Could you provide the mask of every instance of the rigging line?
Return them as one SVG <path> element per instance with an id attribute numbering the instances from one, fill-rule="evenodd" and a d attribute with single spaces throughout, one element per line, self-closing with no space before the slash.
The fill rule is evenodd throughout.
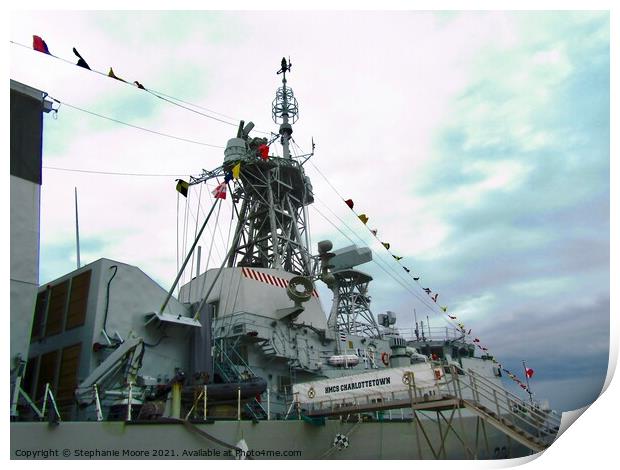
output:
<path id="1" fill-rule="evenodd" d="M 323 178 L 336 194 L 344 201 L 343 197 L 338 191 L 331 183 L 327 177 L 322 173 L 314 163 L 311 159 L 309 162 L 312 166 Z"/>
<path id="2" fill-rule="evenodd" d="M 141 88 L 134 83 L 129 82 L 122 79 L 114 79 L 117 81 L 125 84 L 139 90 L 142 89 L 148 92 L 154 96 L 175 105 L 208 118 L 237 127 L 238 124 L 229 122 L 192 109 L 163 97 L 165 96 L 172 99 L 189 104 L 196 107 L 201 108 L 201 106 L 186 102 L 177 98 L 159 92 L 155 90 L 147 89 L 143 87 Z M 51 54 L 45 54 L 45 55 L 61 61 L 74 66 L 77 66 L 73 61 Z M 94 69 L 81 67 L 82 69 L 102 76 L 108 78 L 114 78 L 103 72 Z M 11 40 L 10 43 L 14 44 L 35 52 L 39 52 L 26 45 Z M 266 132 L 257 130 L 257 131 L 266 134 L 271 134 Z"/>
<path id="3" fill-rule="evenodd" d="M 154 90 L 150 90 L 162 96 L 177 101 L 181 103 L 201 109 L 235 121 L 240 121 L 240 119 L 224 114 L 197 104 L 186 101 L 164 93 L 160 91 Z M 253 131 L 267 135 L 271 135 L 273 132 L 268 132 L 257 129 Z"/>
<path id="4" fill-rule="evenodd" d="M 378 266 L 387 274 L 400 285 L 404 288 L 415 297 L 424 305 L 432 311 L 438 312 L 433 309 L 432 304 L 430 304 L 420 295 L 411 289 L 409 284 L 405 279 L 395 277 L 393 273 L 388 272 L 377 260 L 380 259 L 384 263 L 386 262 L 381 257 L 373 258 L 373 262 Z M 314 209 L 331 224 L 341 233 L 354 244 L 356 243 L 347 235 L 335 224 L 332 222 L 325 216 L 315 207 L 313 206 Z M 378 254 L 370 247 L 368 247 L 376 256 Z M 340 218 L 341 222 L 346 226 L 346 225 Z M 318 201 L 325 205 L 322 201 Z M 363 240 L 361 241 L 366 244 Z"/>
<path id="5" fill-rule="evenodd" d="M 215 230 L 212 230 L 210 226 L 208 225 L 207 227 L 208 233 L 211 239 L 212 247 L 210 248 L 210 254 L 213 246 L 215 249 L 215 253 L 218 257 L 222 256 L 219 249 L 217 244 L 216 243 Z M 205 267 L 208 268 L 210 260 L 211 254 L 208 255 L 208 261 Z M 216 223 L 215 221 L 216 227 L 215 227 L 217 230 L 217 218 L 216 219 Z M 220 217 L 219 216 L 219 210 L 218 208 L 218 213 L 216 217 Z M 202 211 L 203 215 L 204 216 L 205 216 L 204 211 Z M 224 246 L 224 250 L 226 249 Z"/>
<path id="6" fill-rule="evenodd" d="M 234 204 L 231 200 L 231 216 L 228 231 L 227 238 L 227 242 L 226 246 L 229 247 L 230 245 L 230 236 L 232 225 L 234 218 Z M 238 299 L 238 294 L 240 286 L 241 280 L 241 276 L 239 276 L 239 280 L 233 298 L 233 312 L 235 309 L 236 303 Z M 229 289 L 226 298 L 226 304 L 229 304 L 233 289 Z M 227 264 L 229 258 L 226 258 L 222 264 L 223 266 Z M 232 278 L 231 283 L 232 285 Z"/>
<path id="7" fill-rule="evenodd" d="M 196 210 L 195 215 L 188 200 L 189 209 L 186 215 L 186 219 L 186 224 L 189 228 L 190 221 L 190 217 L 196 223 L 196 226 L 198 226 L 201 211 L 206 220 L 206 216 L 202 207 L 199 199 Z M 193 261 L 194 253 L 192 253 L 192 262 L 191 267 L 189 273 L 189 279 L 187 279 L 187 274 L 185 271 L 183 274 L 183 282 L 190 282 L 192 278 L 193 274 Z M 202 188 L 201 184 L 199 192 L 199 198 L 201 198 Z M 208 224 L 204 227 L 208 229 Z M 185 249 L 187 245 L 185 245 L 184 250 L 185 254 Z M 219 213 L 219 206 L 218 207 L 218 215 Z M 186 234 L 189 235 L 189 232 Z M 187 217 L 188 213 L 189 217 Z"/>
<path id="8" fill-rule="evenodd" d="M 228 245 L 224 239 L 222 231 L 219 225 L 219 212 L 218 210 L 218 215 L 216 218 L 216 224 L 215 228 L 216 228 L 223 246 L 224 253 L 226 253 Z M 212 234 L 213 238 L 215 238 L 215 229 Z M 208 189 L 210 190 L 210 189 L 206 181 L 203 183 L 206 184 Z M 217 250 L 218 254 L 219 257 L 220 255 L 219 250 Z M 204 210 L 202 210 L 203 216 L 204 214 Z M 217 179 L 216 177 L 216 181 L 218 181 Z"/>
<path id="9" fill-rule="evenodd" d="M 193 103 L 187 101 L 173 96 L 157 90 L 151 90 L 159 95 L 177 101 L 181 103 L 201 109 L 235 121 L 239 121 L 239 119 L 216 111 L 197 104 Z"/>
<path id="10" fill-rule="evenodd" d="M 213 241 L 215 241 L 215 230 L 217 229 L 220 234 L 220 238 L 224 244 L 223 250 L 226 251 L 225 243 L 223 240 L 223 235 L 221 235 L 221 230 L 219 227 L 219 217 L 220 211 L 218 207 L 218 212 L 215 218 L 215 227 L 213 231 L 211 229 L 209 225 L 207 225 L 207 229 L 210 236 Z M 220 250 L 216 244 L 215 249 L 218 256 L 221 256 Z M 205 181 L 200 184 L 204 184 L 207 186 L 207 190 L 212 190 L 210 189 L 207 181 Z M 203 216 L 206 217 L 206 215 L 203 208 L 201 206 L 200 210 Z M 197 213 L 197 218 L 199 215 Z M 193 213 L 192 216 L 193 218 Z"/>
<path id="11" fill-rule="evenodd" d="M 302 208 L 304 219 L 306 225 L 305 230 L 306 241 L 308 246 L 306 247 L 309 254 L 311 253 L 312 240 L 310 226 L 310 220 L 307 209 L 308 206 L 304 205 Z M 304 153 L 300 146 L 291 138 L 294 145 L 302 154 Z M 304 193 L 307 192 L 307 188 L 304 184 Z M 313 193 L 312 196 L 316 198 L 316 197 Z M 297 155 L 295 152 L 294 150 L 295 155 Z M 302 165 L 303 167 L 303 162 Z"/>
<path id="12" fill-rule="evenodd" d="M 239 299 L 239 292 L 242 280 L 240 275 L 237 283 L 237 287 L 233 299 L 233 304 L 232 311 L 236 311 L 236 306 Z M 229 243 L 231 243 L 230 236 L 230 230 L 231 230 L 235 214 L 237 213 L 236 206 L 234 202 L 235 201 L 231 201 L 232 210 L 231 211 L 231 222 L 229 228 Z"/>
<path id="13" fill-rule="evenodd" d="M 41 168 L 59 171 L 77 172 L 84 173 L 97 174 L 117 176 L 128 176 L 151 177 L 175 177 L 186 176 L 186 173 L 180 174 L 152 174 L 138 173 L 116 172 L 107 171 L 91 170 L 68 168 L 57 167 L 49 166 L 44 166 Z"/>
<path id="14" fill-rule="evenodd" d="M 409 286 L 403 283 L 403 282 L 396 278 L 389 272 L 380 264 L 373 259 L 373 262 L 381 269 L 390 277 L 411 294 L 417 298 L 424 304 L 424 300 L 409 288 Z M 335 224 L 327 217 L 316 207 L 312 206 L 313 209 L 320 215 L 329 223 L 336 228 L 339 232 L 353 243 L 354 243 L 352 239 Z"/>
<path id="15" fill-rule="evenodd" d="M 191 284 L 194 269 L 195 251 L 192 254 L 190 266 L 189 277 L 189 283 L 190 281 L 188 297 L 192 298 L 191 297 L 192 282 Z M 202 190 L 202 185 L 200 185 L 198 200 L 198 207 L 196 220 L 195 227 L 194 238 L 195 240 L 198 230 L 198 212 L 201 206 Z M 198 246 L 199 250 L 201 248 Z"/>
<path id="16" fill-rule="evenodd" d="M 234 219 L 235 211 L 235 206 L 233 201 L 231 200 L 231 216 L 229 225 L 228 232 L 226 239 L 226 246 L 229 246 L 231 242 L 230 235 L 231 237 L 231 232 Z M 231 195 L 231 199 L 232 199 L 232 193 Z"/>
<path id="17" fill-rule="evenodd" d="M 176 102 L 161 95 L 160 95 L 153 91 L 145 88 L 144 90 L 150 94 L 164 101 L 184 109 L 202 116 L 224 123 L 238 128 L 238 124 L 227 121 L 201 112 L 197 110 Z"/>
<path id="18" fill-rule="evenodd" d="M 433 312 L 437 314 L 446 322 L 450 325 L 454 327 L 455 325 L 458 326 L 457 322 L 448 317 L 441 308 L 442 312 L 438 311 L 439 307 L 436 303 L 432 304 L 427 303 L 426 299 L 425 299 L 416 293 L 409 291 L 417 298 L 428 308 Z M 311 160 L 310 163 L 315 169 L 323 178 L 339 197 L 344 201 L 344 199 L 342 196 L 326 177 Z M 419 282 L 414 280 L 419 288 L 422 289 L 422 287 Z M 297 143 L 293 141 L 294 145 L 296 146 L 303 152 Z M 383 267 L 379 265 L 384 271 Z"/>
<path id="19" fill-rule="evenodd" d="M 395 269 L 389 262 L 384 260 L 377 252 L 370 247 L 367 241 L 363 240 L 361 236 L 356 232 L 341 218 L 323 201 L 315 195 L 315 199 L 328 209 L 353 235 L 359 239 L 362 244 L 370 249 L 376 257 L 377 260 L 381 260 L 384 264 L 387 267 L 399 278 L 405 282 L 410 282 L 407 278 L 402 275 L 400 271 Z"/>
<path id="20" fill-rule="evenodd" d="M 454 326 L 454 323 L 449 320 L 443 314 L 439 312 L 437 304 L 434 306 L 430 303 L 422 296 L 409 288 L 409 282 L 405 280 L 406 284 L 403 284 L 403 279 L 399 278 L 400 279 L 395 278 L 393 274 L 389 273 L 374 257 L 373 261 L 387 274 L 400 285 L 403 287 L 415 297 L 432 312 L 436 313 L 448 323 Z M 313 166 L 323 177 L 336 193 L 339 197 L 343 198 L 333 186 L 314 164 L 311 162 Z M 334 224 L 322 214 L 321 214 L 315 206 L 314 209 L 318 212 L 353 243 L 355 243 L 352 239 L 342 232 L 342 230 Z M 373 253 L 377 254 L 373 249 L 369 247 Z M 420 288 L 422 287 L 417 283 Z M 378 259 L 383 259 L 379 257 Z"/>
<path id="21" fill-rule="evenodd" d="M 179 217 L 180 197 L 180 193 L 178 190 L 177 192 L 176 216 L 176 272 L 179 272 Z M 178 289 L 177 292 L 177 296 L 178 298 L 179 291 Z"/>
<path id="22" fill-rule="evenodd" d="M 212 252 L 215 242 L 215 237 L 212 235 L 211 230 L 209 230 L 211 241 L 207 258 L 206 267 L 206 271 L 209 267 L 210 260 L 211 258 Z M 203 285 L 201 291 L 202 295 L 204 295 L 205 291 L 205 289 L 206 275 L 203 281 Z M 221 205 L 218 208 L 218 212 L 216 216 L 216 224 L 219 217 L 219 216 Z M 219 255 L 219 250 L 217 250 L 218 252 L 218 257 Z"/>
<path id="23" fill-rule="evenodd" d="M 339 197 L 344 201 L 343 197 L 331 183 L 328 179 L 318 168 L 314 163 L 315 162 L 310 161 L 310 163 L 315 169 L 323 178 Z M 430 310 L 440 315 L 446 321 L 450 324 L 452 323 L 447 319 L 446 319 L 444 315 L 440 313 L 438 309 L 432 307 L 433 304 L 430 304 L 431 306 L 425 302 L 423 302 L 426 306 L 430 308 Z M 416 281 L 417 286 L 422 289 L 421 285 Z M 422 301 L 420 297 L 416 296 Z"/>
<path id="24" fill-rule="evenodd" d="M 182 245 L 182 249 L 181 251 L 184 259 L 186 257 L 187 249 L 187 238 L 188 234 L 187 231 L 189 220 L 188 216 L 190 204 L 190 198 L 192 194 L 192 191 L 188 191 L 187 197 L 185 203 L 185 210 L 183 226 Z M 183 271 L 182 276 L 183 282 L 185 278 L 185 273 Z"/>
<path id="25" fill-rule="evenodd" d="M 202 285 L 198 291 L 200 294 L 200 298 L 204 297 L 206 290 L 206 284 L 207 278 L 206 271 L 208 270 L 213 248 L 215 246 L 217 252 L 219 257 L 219 251 L 215 245 L 215 238 L 211 230 L 207 225 L 211 239 L 211 243 L 209 248 L 209 252 L 207 257 L 207 261 L 205 269 L 205 275 L 203 276 Z M 220 199 L 220 204 L 218 204 L 218 210 L 215 219 L 216 228 L 219 223 L 219 217 L 222 204 Z M 206 189 L 209 189 L 208 185 Z"/>
<path id="26" fill-rule="evenodd" d="M 104 119 L 136 129 L 146 132 L 186 142 L 209 147 L 214 148 L 223 149 L 224 147 L 208 143 L 192 140 L 153 130 L 132 124 L 113 118 L 76 106 L 49 96 L 49 98 L 58 103 L 70 108 Z"/>

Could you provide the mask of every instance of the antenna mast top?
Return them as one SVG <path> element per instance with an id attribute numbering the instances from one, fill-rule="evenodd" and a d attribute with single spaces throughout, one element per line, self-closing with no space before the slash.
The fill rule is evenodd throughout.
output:
<path id="1" fill-rule="evenodd" d="M 279 132 L 281 136 L 281 143 L 283 147 L 283 154 L 284 158 L 291 158 L 289 146 L 290 139 L 293 132 L 291 125 L 297 121 L 298 111 L 298 104 L 291 88 L 287 87 L 286 72 L 290 72 L 292 64 L 291 61 L 283 57 L 281 63 L 281 68 L 276 72 L 283 75 L 282 86 L 276 90 L 276 96 L 272 104 L 272 116 L 275 123 L 280 124 Z"/>

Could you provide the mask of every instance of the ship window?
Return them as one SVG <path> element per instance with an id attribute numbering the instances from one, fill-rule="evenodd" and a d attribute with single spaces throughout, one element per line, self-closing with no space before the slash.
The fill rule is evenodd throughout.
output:
<path id="1" fill-rule="evenodd" d="M 57 367 L 58 351 L 53 351 L 42 355 L 40 359 L 36 391 L 34 399 L 39 400 L 43 398 L 46 384 L 49 383 L 52 390 L 55 391 L 55 380 Z"/>
<path id="2" fill-rule="evenodd" d="M 45 333 L 46 337 L 60 333 L 62 331 L 63 325 L 64 315 L 66 307 L 69 282 L 68 280 L 52 287 L 50 297 Z"/>
<path id="3" fill-rule="evenodd" d="M 31 334 L 31 342 L 41 339 L 43 335 L 44 330 L 45 318 L 49 289 L 46 289 L 38 293 L 36 301 Z"/>
<path id="4" fill-rule="evenodd" d="M 237 324 L 232 327 L 232 334 L 242 334 L 244 331 L 244 325 L 242 324 Z"/>
<path id="5" fill-rule="evenodd" d="M 67 315 L 66 330 L 81 326 L 83 325 L 85 321 L 91 276 L 91 271 L 89 270 L 74 277 L 71 283 L 71 290 Z"/>
<path id="6" fill-rule="evenodd" d="M 77 379 L 81 348 L 81 343 L 63 348 L 58 379 L 58 390 L 56 398 L 59 406 L 64 406 L 72 404 L 75 389 L 77 386 Z"/>

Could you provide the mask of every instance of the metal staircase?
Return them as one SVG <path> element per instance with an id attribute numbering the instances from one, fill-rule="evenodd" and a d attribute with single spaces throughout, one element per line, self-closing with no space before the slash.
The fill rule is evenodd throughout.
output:
<path id="1" fill-rule="evenodd" d="M 453 370 L 450 381 L 446 380 L 445 385 L 452 386 L 454 398 L 458 399 L 459 405 L 469 410 L 476 415 L 516 441 L 536 452 L 540 452 L 549 447 L 555 438 L 560 426 L 560 417 L 550 412 L 545 412 L 534 404 L 525 402 L 515 395 L 470 369 L 466 371 L 457 366 L 451 366 Z M 470 397 L 464 397 L 463 391 L 469 392 Z"/>
<path id="2" fill-rule="evenodd" d="M 229 347 L 225 350 L 217 341 L 214 344 L 214 364 L 215 370 L 226 383 L 241 382 L 256 376 L 249 366 L 243 359 L 234 347 Z M 248 413 L 252 420 L 256 421 L 267 418 L 267 413 L 257 399 L 254 398 L 245 404 L 244 408 Z"/>
<path id="3" fill-rule="evenodd" d="M 430 393 L 428 387 L 426 389 L 417 387 L 414 380 L 409 381 L 409 387 L 389 393 L 379 393 L 343 399 L 336 399 L 306 405 L 302 414 L 313 418 L 335 416 L 343 416 L 377 412 L 396 409 L 409 409 L 413 420 L 420 426 L 425 437 L 424 428 L 418 412 L 437 413 L 437 423 L 441 422 L 439 416 L 446 412 L 451 413 L 449 418 L 443 417 L 444 422 L 451 431 L 458 435 L 452 424 L 454 411 L 465 408 L 481 421 L 492 426 L 513 440 L 535 452 L 543 451 L 551 445 L 557 434 L 560 424 L 560 417 L 552 412 L 544 411 L 534 403 L 528 403 L 506 390 L 499 384 L 471 370 L 465 370 L 456 365 L 445 366 L 444 372 L 436 387 L 436 393 Z M 446 439 L 448 432 L 439 428 L 442 442 Z M 442 453 L 433 451 L 436 458 Z M 457 438 L 464 442 L 464 435 Z M 478 440 L 478 433 L 476 433 L 476 449 Z M 432 444 L 428 441 L 429 448 L 433 449 Z"/>
<path id="4" fill-rule="evenodd" d="M 268 357 L 272 357 L 272 358 L 277 355 L 277 351 L 274 346 L 271 340 L 270 339 L 266 339 L 257 344 L 259 348 L 264 355 Z"/>

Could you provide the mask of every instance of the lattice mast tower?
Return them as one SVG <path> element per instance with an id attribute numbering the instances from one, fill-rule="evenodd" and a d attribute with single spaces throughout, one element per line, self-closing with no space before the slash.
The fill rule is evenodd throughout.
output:
<path id="1" fill-rule="evenodd" d="M 330 252 L 333 244 L 329 241 L 321 241 L 318 246 L 322 272 L 321 278 L 332 291 L 334 296 L 331 310 L 328 320 L 328 327 L 336 333 L 374 337 L 379 337 L 381 332 L 370 309 L 371 298 L 368 294 L 368 285 L 373 280 L 371 276 L 361 271 L 356 267 L 372 260 L 372 251 L 366 247 L 359 248 L 354 245 Z"/>
<path id="2" fill-rule="evenodd" d="M 245 127 L 242 120 L 236 138 L 230 139 L 225 150 L 224 170 L 228 171 L 237 164 L 241 162 L 240 182 L 233 194 L 233 202 L 241 202 L 232 248 L 227 263 L 229 267 L 238 266 L 272 268 L 307 276 L 311 275 L 311 261 L 305 207 L 313 202 L 312 186 L 300 163 L 291 156 L 290 146 L 292 127 L 298 117 L 298 105 L 292 89 L 287 86 L 286 74 L 291 70 L 291 63 L 283 58 L 277 74 L 282 74 L 282 86 L 277 89 L 272 108 L 272 116 L 275 123 L 280 125 L 278 135 L 270 143 L 267 138 L 249 137 L 249 133 L 255 125 L 249 123 Z M 283 150 L 283 157 L 270 156 L 268 145 L 279 137 Z"/>

